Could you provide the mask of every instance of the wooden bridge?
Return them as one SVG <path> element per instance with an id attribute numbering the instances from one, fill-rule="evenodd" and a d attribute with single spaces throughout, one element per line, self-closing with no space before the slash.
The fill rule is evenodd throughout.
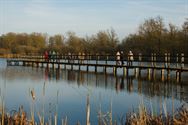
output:
<path id="1" fill-rule="evenodd" d="M 152 54 L 149 56 L 144 56 L 140 54 L 138 55 L 134 55 L 134 59 L 135 60 L 131 61 L 129 56 L 122 56 L 124 57 L 120 59 L 122 60 L 117 60 L 117 56 L 115 55 L 87 55 L 83 54 L 85 55 L 51 55 L 49 59 L 45 59 L 45 57 L 43 56 L 21 56 L 16 58 L 8 59 L 7 62 L 7 66 L 24 66 L 41 67 L 54 68 L 59 69 L 64 68 L 64 69 L 68 68 L 67 66 L 71 67 L 71 70 L 73 70 L 75 65 L 78 69 L 79 70 L 81 70 L 81 67 L 85 67 L 88 72 L 90 67 L 94 67 L 94 71 L 97 72 L 98 68 L 98 67 L 102 67 L 105 74 L 106 72 L 107 74 L 107 68 L 112 68 L 115 75 L 117 74 L 117 69 L 122 67 L 123 71 L 123 75 L 128 76 L 129 74 L 129 70 L 132 69 L 135 71 L 135 75 L 141 75 L 141 71 L 143 70 L 147 70 L 148 72 L 149 77 L 156 70 L 160 70 L 161 72 L 161 77 L 163 81 L 166 74 L 168 79 L 170 79 L 170 73 L 174 71 L 176 74 L 176 79 L 179 83 L 181 81 L 181 77 L 182 73 L 188 73 L 188 67 L 187 62 L 188 58 L 183 56 L 185 55 L 184 54 L 180 54 L 175 57 L 170 56 L 170 54 L 166 54 L 163 56 L 157 56 L 156 54 Z M 116 61 L 124 62 L 124 64 L 120 64 Z"/>

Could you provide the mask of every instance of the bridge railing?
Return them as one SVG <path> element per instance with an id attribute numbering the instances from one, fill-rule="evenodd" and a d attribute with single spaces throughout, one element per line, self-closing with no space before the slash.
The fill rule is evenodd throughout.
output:
<path id="1" fill-rule="evenodd" d="M 16 57 L 16 59 L 30 60 L 37 61 L 42 61 L 57 62 L 63 60 L 65 60 L 71 63 L 73 60 L 79 62 L 77 63 L 81 62 L 81 63 L 85 61 L 96 61 L 96 63 L 99 61 L 106 61 L 106 63 L 110 62 L 111 61 L 118 61 L 117 59 L 117 55 L 113 54 L 115 55 L 105 54 L 107 55 L 95 54 L 86 54 L 82 55 L 72 54 L 60 54 L 56 55 L 49 55 L 47 59 L 44 55 L 31 55 L 29 56 L 27 55 Z M 132 57 L 135 58 L 131 61 L 136 62 L 138 62 L 143 63 L 141 62 L 155 63 L 175 63 L 173 64 L 179 63 L 188 64 L 188 57 L 183 54 L 184 53 L 178 54 L 175 55 L 177 56 L 173 56 L 169 53 L 165 53 L 164 55 L 158 55 L 154 53 L 150 53 L 152 54 L 146 55 L 139 54 Z M 126 62 L 130 61 L 130 56 L 126 54 L 122 55 L 121 56 L 120 61 L 124 61 Z"/>

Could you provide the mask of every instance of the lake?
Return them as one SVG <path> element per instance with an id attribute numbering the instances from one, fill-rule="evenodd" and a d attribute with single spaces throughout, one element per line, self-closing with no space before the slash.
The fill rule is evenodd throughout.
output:
<path id="1" fill-rule="evenodd" d="M 175 73 L 171 73 L 171 80 L 162 81 L 160 78 L 160 73 L 156 73 L 155 78 L 148 78 L 146 72 L 143 72 L 141 76 L 135 77 L 132 70 L 129 77 L 124 77 L 122 74 L 120 69 L 115 77 L 111 71 L 106 74 L 99 72 L 99 73 L 83 71 L 64 69 L 59 70 L 53 69 L 16 66 L 11 66 L 7 67 L 6 63 L 6 59 L 0 59 L 0 93 L 1 97 L 0 102 L 1 106 L 4 102 L 6 111 L 10 113 L 14 110 L 18 110 L 21 105 L 27 113 L 29 119 L 31 116 L 31 108 L 34 104 L 35 119 L 38 121 L 38 113 L 45 116 L 45 121 L 47 121 L 57 113 L 58 119 L 58 124 L 61 124 L 62 118 L 63 120 L 66 116 L 70 125 L 75 124 L 79 121 L 82 125 L 86 123 L 86 101 L 87 95 L 89 95 L 91 112 L 90 119 L 91 124 L 98 124 L 98 115 L 99 111 L 106 114 L 112 109 L 113 121 L 120 123 L 122 118 L 125 118 L 126 113 L 139 110 L 138 109 L 139 104 L 144 104 L 148 110 L 157 113 L 162 112 L 164 115 L 164 106 L 170 114 L 172 112 L 172 108 L 176 109 L 185 103 L 188 103 L 188 74 L 184 73 L 182 77 L 182 82 L 177 84 L 175 77 Z M 31 89 L 35 94 L 35 100 L 32 99 L 31 94 Z"/>

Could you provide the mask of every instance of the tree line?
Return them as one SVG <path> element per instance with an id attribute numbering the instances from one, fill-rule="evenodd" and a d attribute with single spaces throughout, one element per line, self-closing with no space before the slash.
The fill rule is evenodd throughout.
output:
<path id="1" fill-rule="evenodd" d="M 82 37 L 77 36 L 74 32 L 69 32 L 65 35 L 57 34 L 53 36 L 48 36 L 48 34 L 38 33 L 30 33 L 32 34 L 24 33 L 15 33 L 11 32 L 0 36 L 0 55 L 7 54 L 29 54 L 31 53 L 40 54 L 44 53 L 47 49 L 48 51 L 53 50 L 60 53 L 65 54 L 69 52 L 77 54 L 81 52 L 93 54 L 99 53 L 100 54 L 113 54 L 117 51 L 123 51 L 127 54 L 129 50 L 136 54 L 140 53 L 145 54 L 155 53 L 159 54 L 163 54 L 167 52 L 173 55 L 179 53 L 183 53 L 188 57 L 188 19 L 185 20 L 181 27 L 179 27 L 171 23 L 170 23 L 166 27 L 163 20 L 161 17 L 151 18 L 146 20 L 141 24 L 139 26 L 137 31 L 133 34 L 129 35 L 120 41 L 115 31 L 112 29 L 104 31 L 100 31 L 94 35 Z"/>

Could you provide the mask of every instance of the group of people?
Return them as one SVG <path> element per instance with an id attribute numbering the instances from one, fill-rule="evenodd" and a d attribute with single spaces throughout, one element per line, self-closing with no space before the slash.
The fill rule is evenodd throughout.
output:
<path id="1" fill-rule="evenodd" d="M 57 52 L 53 51 L 48 51 L 50 52 L 46 51 L 44 53 L 44 57 L 45 61 L 52 61 L 50 60 L 54 61 L 55 61 L 55 60 L 57 57 Z"/>
<path id="2" fill-rule="evenodd" d="M 44 53 L 44 57 L 45 61 L 53 61 L 57 60 L 57 57 L 58 53 L 54 51 L 45 51 Z M 119 50 L 116 54 L 116 64 L 119 65 L 124 65 L 124 55 L 123 51 L 119 52 Z M 128 55 L 127 64 L 129 66 L 133 65 L 132 64 L 133 59 L 134 60 L 132 51 L 129 51 Z M 85 57 L 85 53 L 79 53 L 78 55 L 79 63 L 83 63 L 84 57 Z M 68 57 L 70 61 L 72 58 L 72 57 L 71 53 L 68 53 Z"/>
<path id="3" fill-rule="evenodd" d="M 116 54 L 116 64 L 119 65 L 124 65 L 124 56 L 123 51 L 119 52 L 119 50 Z M 132 65 L 132 62 L 134 59 L 132 51 L 129 51 L 128 56 L 127 65 L 130 66 Z"/>

